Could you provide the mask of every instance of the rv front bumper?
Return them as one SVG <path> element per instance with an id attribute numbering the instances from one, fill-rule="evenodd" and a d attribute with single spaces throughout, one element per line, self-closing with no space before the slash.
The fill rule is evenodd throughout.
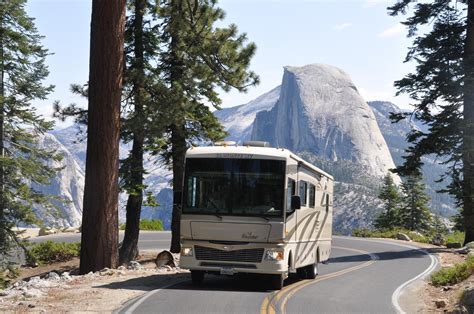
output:
<path id="1" fill-rule="evenodd" d="M 288 273 L 288 254 L 285 250 L 283 244 L 267 243 L 250 243 L 241 245 L 229 243 L 224 244 L 220 243 L 213 243 L 206 241 L 183 241 L 180 257 L 180 267 L 185 269 L 198 270 L 226 275 L 232 275 L 238 273 L 277 274 Z"/>

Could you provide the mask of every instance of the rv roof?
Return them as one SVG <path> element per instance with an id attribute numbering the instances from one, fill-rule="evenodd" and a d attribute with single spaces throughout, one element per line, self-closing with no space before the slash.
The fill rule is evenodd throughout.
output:
<path id="1" fill-rule="evenodd" d="M 333 177 L 315 166 L 299 157 L 295 154 L 288 150 L 283 148 L 262 147 L 248 146 L 213 146 L 193 147 L 187 150 L 186 157 L 197 158 L 211 157 L 220 158 L 236 158 L 232 155 L 242 155 L 241 158 L 259 158 L 283 159 L 285 160 L 291 158 L 303 164 L 307 167 L 332 179 Z"/>

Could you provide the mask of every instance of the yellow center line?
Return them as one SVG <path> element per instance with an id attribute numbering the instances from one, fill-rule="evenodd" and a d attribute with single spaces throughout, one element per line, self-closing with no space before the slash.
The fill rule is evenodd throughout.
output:
<path id="1" fill-rule="evenodd" d="M 280 312 L 285 314 L 286 310 L 286 305 L 289 299 L 297 292 L 303 288 L 321 281 L 332 278 L 340 276 L 369 266 L 375 262 L 373 259 L 362 264 L 345 269 L 335 272 L 320 276 L 314 280 L 304 280 L 294 284 L 288 286 L 284 288 L 277 293 L 273 293 L 265 298 L 261 305 L 260 314 L 271 314 L 275 313 L 274 302 L 275 300 L 277 302 L 283 297 L 280 307 Z M 364 251 L 350 248 L 340 247 L 333 246 L 333 248 L 356 252 L 363 254 L 370 255 L 369 252 Z"/>

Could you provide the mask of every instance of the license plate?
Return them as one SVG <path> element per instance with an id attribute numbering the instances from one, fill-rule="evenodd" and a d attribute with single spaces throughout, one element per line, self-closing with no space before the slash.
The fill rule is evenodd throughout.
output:
<path id="1" fill-rule="evenodd" d="M 221 268 L 220 273 L 222 275 L 234 275 L 234 269 L 229 267 L 223 267 L 225 268 Z"/>

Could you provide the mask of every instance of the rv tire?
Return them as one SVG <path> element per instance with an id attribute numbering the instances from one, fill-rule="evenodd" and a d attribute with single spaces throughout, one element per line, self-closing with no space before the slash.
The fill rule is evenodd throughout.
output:
<path id="1" fill-rule="evenodd" d="M 271 290 L 280 290 L 283 288 L 284 282 L 284 275 L 282 274 L 279 274 L 275 275 L 270 275 L 269 281 L 269 285 Z"/>
<path id="2" fill-rule="evenodd" d="M 195 270 L 191 270 L 191 278 L 193 285 L 198 285 L 196 286 L 202 285 L 204 279 L 204 275 L 205 275 L 204 271 Z"/>
<path id="3" fill-rule="evenodd" d="M 302 268 L 297 268 L 296 270 L 297 274 L 300 279 L 306 279 L 306 267 L 300 267 Z"/>
<path id="4" fill-rule="evenodd" d="M 305 271 L 306 279 L 315 279 L 318 273 L 318 267 L 317 269 L 318 264 L 316 263 L 315 263 L 304 267 Z"/>

